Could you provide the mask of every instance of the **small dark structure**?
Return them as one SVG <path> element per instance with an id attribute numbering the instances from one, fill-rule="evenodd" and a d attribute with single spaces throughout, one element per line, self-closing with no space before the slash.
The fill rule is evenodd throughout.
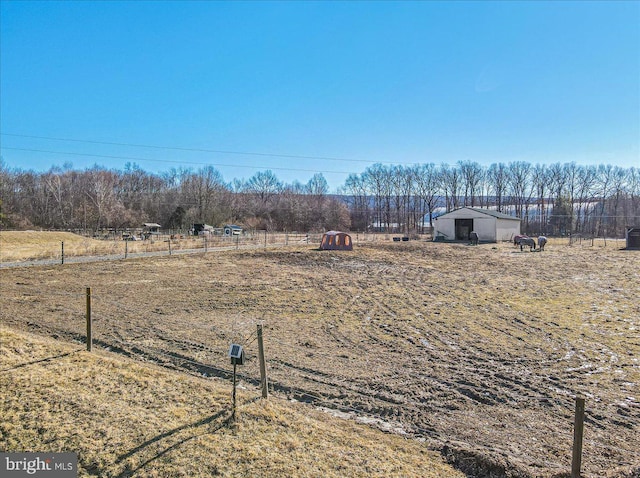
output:
<path id="1" fill-rule="evenodd" d="M 640 250 L 640 227 L 626 227 L 626 249 L 631 250 Z"/>
<path id="2" fill-rule="evenodd" d="M 244 232 L 243 231 L 242 227 L 237 225 L 225 225 L 223 229 L 223 230 L 225 236 L 231 236 L 240 235 Z"/>
<path id="3" fill-rule="evenodd" d="M 214 229 L 213 226 L 208 225 L 203 223 L 194 223 L 193 226 L 193 232 L 194 236 L 199 236 L 210 235 L 212 234 Z"/>
<path id="4" fill-rule="evenodd" d="M 346 233 L 338 231 L 328 231 L 323 235 L 320 247 L 320 250 L 352 250 L 353 248 L 352 240 L 350 235 Z"/>

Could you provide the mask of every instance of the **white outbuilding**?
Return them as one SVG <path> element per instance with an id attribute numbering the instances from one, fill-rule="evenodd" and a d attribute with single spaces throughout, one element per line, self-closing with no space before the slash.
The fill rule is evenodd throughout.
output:
<path id="1" fill-rule="evenodd" d="M 469 241 L 471 232 L 476 231 L 480 242 L 488 242 L 511 241 L 515 235 L 520 235 L 521 219 L 491 210 L 468 207 L 462 207 L 438 217 L 433 222 L 434 231 L 433 236 L 435 241 Z"/>

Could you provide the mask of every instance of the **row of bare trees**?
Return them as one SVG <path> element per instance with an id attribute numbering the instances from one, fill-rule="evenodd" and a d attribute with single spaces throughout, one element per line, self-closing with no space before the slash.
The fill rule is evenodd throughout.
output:
<path id="1" fill-rule="evenodd" d="M 434 216 L 463 206 L 487 208 L 522 218 L 522 231 L 531 233 L 562 234 L 578 233 L 595 236 L 623 236 L 625 226 L 640 224 L 640 169 L 607 165 L 587 166 L 572 163 L 546 165 L 523 162 L 495 163 L 486 168 L 473 161 L 462 161 L 454 165 L 429 163 L 411 166 L 388 166 L 376 164 L 368 168 L 361 174 L 351 174 L 341 191 L 349 200 L 353 229 L 361 230 L 372 227 L 381 230 L 403 232 L 422 232 L 430 225 Z"/>
<path id="2" fill-rule="evenodd" d="M 428 163 L 411 166 L 372 165 L 360 174 L 351 174 L 336 195 L 329 194 L 328 184 L 321 173 L 315 174 L 308 183 L 283 184 L 272 171 L 260 171 L 247 180 L 225 182 L 219 171 L 212 167 L 197 169 L 173 169 L 161 174 L 148 173 L 134 164 L 128 164 L 123 171 L 106 169 L 98 166 L 79 171 L 67 165 L 40 172 L 8 169 L 0 159 L 0 219 L 3 227 L 57 229 L 95 231 L 106 228 L 120 229 L 139 226 L 144 222 L 158 222 L 168 229 L 185 231 L 194 223 L 205 223 L 217 226 L 227 223 L 239 223 L 248 228 L 295 231 L 320 231 L 330 229 L 379 230 L 409 233 L 426 231 L 435 215 L 463 206 L 489 208 L 522 218 L 524 232 L 554 234 L 584 234 L 602 236 L 622 236 L 626 225 L 640 225 L 640 169 L 607 165 L 587 166 L 572 163 L 544 165 L 524 162 L 496 163 L 486 167 L 471 161 L 461 161 L 454 165 Z"/>
<path id="3" fill-rule="evenodd" d="M 4 228 L 38 228 L 92 231 L 96 232 L 105 228 L 122 229 L 141 226 L 145 222 L 159 222 L 163 227 L 177 231 L 186 231 L 195 223 L 205 223 L 215 226 L 238 222 L 250 228 L 273 230 L 303 231 L 320 230 L 328 228 L 349 228 L 349 214 L 345 203 L 329 195 L 327 182 L 321 174 L 317 174 L 306 184 L 284 184 L 270 171 L 259 172 L 246 181 L 225 182 L 219 171 L 212 167 L 205 167 L 194 171 L 190 169 L 171 170 L 161 174 L 148 173 L 135 165 L 128 164 L 123 171 L 111 170 L 97 166 L 81 171 L 74 170 L 69 166 L 55 167 L 44 173 L 20 170 L 10 170 L 0 163 L 0 219 Z"/>

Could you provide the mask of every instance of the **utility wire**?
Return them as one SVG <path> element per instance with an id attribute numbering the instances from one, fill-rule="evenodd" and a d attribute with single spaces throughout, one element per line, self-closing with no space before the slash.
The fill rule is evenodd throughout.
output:
<path id="1" fill-rule="evenodd" d="M 135 161 L 143 161 L 163 163 L 184 164 L 189 164 L 205 166 L 228 167 L 232 167 L 252 169 L 265 169 L 265 166 L 254 166 L 238 164 L 229 164 L 205 162 L 178 160 L 157 159 L 134 157 L 111 155 L 103 155 L 97 154 L 47 150 L 22 148 L 7 147 L 3 146 L 2 149 L 17 151 L 67 155 L 91 157 L 106 159 L 113 159 Z M 288 168 L 284 167 L 266 167 L 266 169 L 288 171 L 334 174 L 358 174 L 352 171 L 332 171 L 316 169 Z"/>
<path id="2" fill-rule="evenodd" d="M 5 133 L 0 133 L 1 135 L 6 136 L 35 139 L 93 144 L 134 147 L 168 150 L 195 152 L 201 152 L 221 154 L 246 155 L 250 156 L 273 157 L 296 159 L 308 159 L 347 162 L 372 163 L 372 161 L 367 160 L 318 156 L 279 154 L 271 153 L 247 152 L 196 148 L 176 147 L 153 145 L 99 141 L 62 138 L 28 135 Z M 388 165 L 394 163 L 384 163 Z"/>

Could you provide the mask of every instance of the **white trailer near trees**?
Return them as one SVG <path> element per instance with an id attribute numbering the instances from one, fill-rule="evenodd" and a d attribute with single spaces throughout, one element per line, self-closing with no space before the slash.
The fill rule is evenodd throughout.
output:
<path id="1" fill-rule="evenodd" d="M 434 241 L 470 241 L 470 235 L 472 231 L 477 233 L 480 242 L 488 242 L 511 241 L 515 235 L 520 235 L 521 219 L 491 210 L 468 207 L 462 207 L 438 217 L 433 222 L 434 231 L 433 235 Z"/>

